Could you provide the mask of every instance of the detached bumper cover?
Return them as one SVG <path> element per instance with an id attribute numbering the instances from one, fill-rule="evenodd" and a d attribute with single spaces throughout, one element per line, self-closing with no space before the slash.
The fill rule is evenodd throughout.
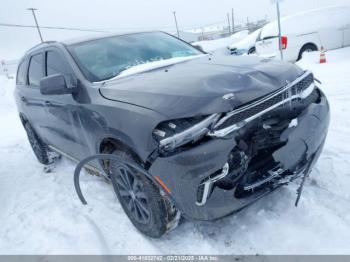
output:
<path id="1" fill-rule="evenodd" d="M 329 107 L 328 103 L 324 95 L 322 94 L 320 104 L 311 104 L 298 118 L 298 125 L 295 127 L 289 128 L 282 133 L 281 140 L 288 142 L 285 146 L 275 152 L 273 156 L 276 162 L 280 162 L 285 169 L 293 170 L 302 160 L 310 158 L 318 149 L 322 144 L 326 137 L 330 120 Z"/>
<path id="2" fill-rule="evenodd" d="M 243 198 L 235 198 L 235 192 L 236 188 L 229 190 L 225 190 L 215 186 L 205 205 L 201 206 L 196 205 L 197 197 L 197 189 L 201 182 L 210 175 L 221 169 L 226 162 L 230 153 L 237 145 L 234 137 L 227 139 L 215 139 L 186 151 L 166 158 L 158 157 L 149 169 L 150 174 L 154 176 L 159 176 L 170 189 L 172 197 L 178 209 L 189 219 L 204 220 L 214 220 L 225 216 L 231 213 L 239 210 L 271 192 L 282 185 L 284 183 L 276 183 L 274 187 L 269 186 L 255 193 Z M 315 156 L 313 163 L 315 163 L 322 149 L 327 134 L 330 117 L 329 106 L 325 96 L 321 92 L 321 101 L 317 104 L 311 104 L 298 118 L 298 124 L 294 127 L 289 128 L 282 133 L 281 140 L 286 141 L 286 145 L 278 150 L 273 155 L 274 159 L 291 172 L 297 171 L 296 168 L 306 164 L 310 156 Z M 299 175 L 295 173 L 294 178 Z"/>

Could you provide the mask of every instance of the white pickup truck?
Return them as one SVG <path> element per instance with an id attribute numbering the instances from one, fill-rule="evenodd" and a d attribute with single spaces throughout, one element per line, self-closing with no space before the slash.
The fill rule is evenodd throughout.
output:
<path id="1" fill-rule="evenodd" d="M 325 51 L 343 47 L 350 46 L 350 6 L 337 6 L 312 10 L 281 18 L 281 39 L 284 61 L 295 61 L 301 59 L 303 53 L 307 52 L 320 50 L 322 46 Z M 257 39 L 256 46 L 256 53 L 260 56 L 280 59 L 278 31 L 278 25 L 276 20 L 264 26 L 260 34 Z"/>

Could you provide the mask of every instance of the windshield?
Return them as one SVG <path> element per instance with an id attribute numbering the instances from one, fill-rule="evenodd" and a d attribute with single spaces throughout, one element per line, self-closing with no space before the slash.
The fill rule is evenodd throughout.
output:
<path id="1" fill-rule="evenodd" d="M 75 44 L 68 46 L 69 50 L 87 79 L 93 82 L 107 80 L 115 77 L 123 71 L 135 66 L 147 63 L 163 60 L 181 57 L 186 57 L 199 55 L 203 53 L 188 44 L 165 33 L 159 32 L 150 32 L 148 33 L 139 33 L 115 36 Z"/>

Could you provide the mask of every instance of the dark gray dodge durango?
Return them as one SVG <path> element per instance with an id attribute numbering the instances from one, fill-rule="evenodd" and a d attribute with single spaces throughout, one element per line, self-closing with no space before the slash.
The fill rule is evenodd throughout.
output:
<path id="1" fill-rule="evenodd" d="M 303 70 L 293 64 L 256 57 L 239 57 L 212 55 L 204 52 L 179 39 L 162 32 L 144 32 L 107 36 L 64 42 L 45 42 L 29 50 L 21 60 L 18 69 L 15 95 L 20 118 L 26 131 L 35 155 L 42 164 L 51 164 L 59 154 L 78 161 L 97 154 L 117 155 L 121 161 L 106 159 L 93 160 L 86 166 L 90 173 L 100 175 L 111 181 L 115 192 L 125 212 L 137 229 L 150 237 L 159 237 L 176 226 L 181 217 L 198 220 L 215 220 L 239 210 L 279 187 L 308 174 L 322 151 L 328 128 L 330 116 L 327 99 L 318 87 L 311 72 Z M 146 176 L 136 168 L 121 163 L 132 163 L 151 175 Z"/>

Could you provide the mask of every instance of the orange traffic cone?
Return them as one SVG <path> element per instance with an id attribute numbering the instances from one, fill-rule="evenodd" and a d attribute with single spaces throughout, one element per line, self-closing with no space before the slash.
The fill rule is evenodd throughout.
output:
<path id="1" fill-rule="evenodd" d="M 326 62 L 326 57 L 325 52 L 323 46 L 321 47 L 320 56 L 320 64 L 326 63 L 327 61 Z"/>

